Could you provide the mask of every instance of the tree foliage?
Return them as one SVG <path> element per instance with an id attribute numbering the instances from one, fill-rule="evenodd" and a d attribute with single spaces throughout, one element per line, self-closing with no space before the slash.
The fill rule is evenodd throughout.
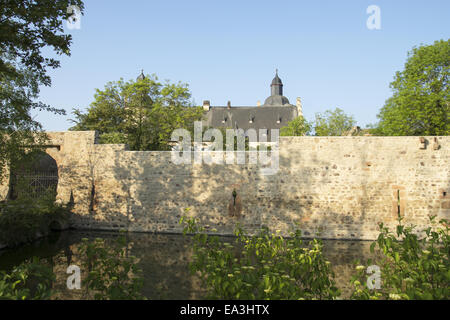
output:
<path id="1" fill-rule="evenodd" d="M 287 126 L 281 128 L 280 133 L 281 136 L 300 136 L 309 135 L 311 131 L 312 125 L 312 124 L 305 120 L 304 116 L 299 116 L 288 123 Z"/>
<path id="2" fill-rule="evenodd" d="M 130 300 L 147 299 L 141 293 L 144 283 L 142 272 L 138 266 L 138 258 L 128 255 L 128 244 L 125 237 L 121 235 L 114 241 L 106 241 L 100 238 L 91 241 L 84 237 L 76 254 L 76 259 L 81 262 L 80 269 L 83 276 L 81 283 L 82 289 L 81 299 L 112 300 Z M 11 272 L 0 271 L 0 300 L 38 300 L 57 299 L 60 292 L 56 288 L 57 279 L 52 260 L 46 261 L 34 257 L 11 269 Z M 68 284 L 65 280 L 64 286 Z"/>
<path id="3" fill-rule="evenodd" d="M 402 299 L 411 300 L 450 299 L 450 264 L 449 259 L 450 247 L 449 222 L 443 218 L 436 227 L 435 216 L 431 216 L 430 221 L 430 226 L 424 230 L 421 235 L 416 231 L 414 226 L 406 226 L 401 223 L 402 217 L 399 217 L 399 223 L 394 234 L 380 222 L 380 233 L 377 240 L 370 245 L 372 253 L 377 246 L 382 256 L 380 263 L 381 277 L 381 284 L 379 289 L 369 289 L 366 285 L 367 274 L 365 274 L 365 266 L 358 266 L 359 271 L 354 274 L 352 281 L 354 288 L 352 299 L 383 299 L 398 300 Z M 368 260 L 367 265 L 371 265 L 372 261 Z"/>
<path id="4" fill-rule="evenodd" d="M 53 293 L 52 290 L 52 285 L 56 278 L 51 268 L 41 260 L 35 257 L 32 258 L 17 266 L 9 273 L 0 270 L 0 300 L 42 300 L 49 299 Z"/>
<path id="5" fill-rule="evenodd" d="M 292 233 L 289 238 L 284 238 L 277 233 L 270 233 L 268 229 L 263 227 L 256 236 L 249 236 L 238 226 L 235 231 L 236 238 L 234 244 L 227 242 L 220 241 L 218 236 L 210 236 L 205 233 L 205 229 L 198 224 L 198 220 L 194 218 L 189 219 L 183 216 L 179 223 L 184 224 L 184 234 L 194 233 L 194 255 L 190 266 L 193 273 L 198 272 L 207 290 L 207 298 L 218 299 L 267 299 L 271 300 L 288 299 L 334 299 L 339 295 L 339 291 L 335 285 L 334 274 L 331 268 L 330 262 L 326 260 L 322 253 L 323 246 L 320 240 L 313 239 L 308 243 L 304 243 L 299 230 Z"/>
<path id="6" fill-rule="evenodd" d="M 100 135 L 100 143 L 127 143 L 132 150 L 169 150 L 171 135 L 174 129 L 183 128 L 193 132 L 193 122 L 202 119 L 203 111 L 201 107 L 193 107 L 190 101 L 191 95 L 187 85 L 182 83 L 159 82 L 156 75 L 148 75 L 144 79 L 125 81 L 121 80 L 108 83 L 103 90 L 97 89 L 94 100 L 85 113 L 78 109 L 74 109 L 75 121 L 76 125 L 69 130 L 97 130 Z"/>
<path id="7" fill-rule="evenodd" d="M 144 283 L 142 276 L 142 271 L 138 266 L 138 258 L 128 255 L 128 245 L 125 236 L 121 235 L 112 243 L 107 243 L 104 239 L 98 238 L 93 241 L 83 238 L 79 251 L 83 261 L 82 269 L 89 271 L 83 282 L 84 290 L 84 297 L 88 299 L 105 300 L 131 300 L 146 299 L 141 293 Z"/>
<path id="8" fill-rule="evenodd" d="M 318 113 L 315 115 L 314 128 L 316 136 L 342 136 L 356 125 L 356 121 L 354 120 L 353 116 L 346 115 L 343 110 L 339 108 L 335 108 L 335 110 L 327 110 L 322 114 Z"/>
<path id="9" fill-rule="evenodd" d="M 47 73 L 48 68 L 57 68 L 61 65 L 57 59 L 44 56 L 43 49 L 49 47 L 58 55 L 70 55 L 71 36 L 63 33 L 63 22 L 71 15 L 66 12 L 69 5 L 77 5 L 83 13 L 83 4 L 81 0 L 61 0 L 57 1 L 47 0 L 38 1 L 26 0 L 19 1 L 9 0 L 1 0 L 0 11 L 0 180 L 3 176 L 3 170 L 6 165 L 13 162 L 22 155 L 24 146 L 31 147 L 37 144 L 42 144 L 45 138 L 43 134 L 38 134 L 41 130 L 41 125 L 31 115 L 31 110 L 48 111 L 63 115 L 64 110 L 53 108 L 36 100 L 39 94 L 39 85 L 50 86 L 51 80 Z"/>
<path id="10" fill-rule="evenodd" d="M 13 201 L 9 201 L 4 203 L 0 203 L 0 243 L 9 247 L 13 247 L 31 242 L 36 240 L 37 234 L 46 235 L 50 233 L 51 229 L 51 223 L 56 221 L 62 223 L 69 223 L 70 209 L 67 205 L 56 204 L 53 195 L 49 194 L 38 199 L 27 197 L 23 197 Z"/>
<path id="11" fill-rule="evenodd" d="M 431 45 L 416 47 L 409 53 L 403 71 L 397 72 L 390 86 L 393 91 L 393 96 L 388 99 L 378 115 L 379 121 L 378 127 L 375 133 L 382 135 L 450 135 L 450 89 L 449 85 L 450 63 L 450 40 L 440 40 Z"/>

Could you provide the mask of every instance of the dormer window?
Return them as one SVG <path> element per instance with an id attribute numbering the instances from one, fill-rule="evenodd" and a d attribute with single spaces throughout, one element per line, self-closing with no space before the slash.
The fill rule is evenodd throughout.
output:
<path id="1" fill-rule="evenodd" d="M 253 123 L 254 121 L 254 116 L 250 116 L 249 123 Z"/>
<path id="2" fill-rule="evenodd" d="M 277 122 L 278 124 L 281 123 L 281 117 L 278 117 Z"/>

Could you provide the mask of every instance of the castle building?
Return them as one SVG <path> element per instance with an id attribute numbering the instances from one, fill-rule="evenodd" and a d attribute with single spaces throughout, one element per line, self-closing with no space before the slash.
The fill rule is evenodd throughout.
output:
<path id="1" fill-rule="evenodd" d="M 295 118 L 302 114 L 302 107 L 300 97 L 295 105 L 290 104 L 289 100 L 283 94 L 283 84 L 276 70 L 276 74 L 271 84 L 271 95 L 265 101 L 263 105 L 258 102 L 258 106 L 231 106 L 230 102 L 225 106 L 211 106 L 209 100 L 203 101 L 203 107 L 206 112 L 204 126 L 214 128 L 243 129 L 245 133 L 249 129 L 255 129 L 259 138 L 259 129 L 265 130 L 268 139 L 270 139 L 270 129 L 279 129 L 285 126 Z"/>

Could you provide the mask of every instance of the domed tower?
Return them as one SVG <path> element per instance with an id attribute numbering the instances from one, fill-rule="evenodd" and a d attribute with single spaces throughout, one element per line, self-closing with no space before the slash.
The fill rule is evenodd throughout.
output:
<path id="1" fill-rule="evenodd" d="M 268 97 L 265 101 L 263 106 L 281 106 L 290 105 L 289 100 L 285 97 L 283 95 L 283 85 L 281 80 L 278 75 L 278 70 L 276 70 L 276 74 L 271 84 L 271 96 Z"/>
<path id="2" fill-rule="evenodd" d="M 283 94 L 283 85 L 281 80 L 278 76 L 278 71 L 276 68 L 276 74 L 271 84 L 271 96 L 278 95 L 282 96 Z"/>
<path id="3" fill-rule="evenodd" d="M 143 75 L 143 70 L 141 70 L 141 74 L 136 78 L 136 81 L 144 80 L 146 78 L 144 74 Z"/>

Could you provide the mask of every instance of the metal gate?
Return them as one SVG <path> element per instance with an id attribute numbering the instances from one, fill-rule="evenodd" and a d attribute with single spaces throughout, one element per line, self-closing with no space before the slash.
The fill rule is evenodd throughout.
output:
<path id="1" fill-rule="evenodd" d="M 15 173 L 12 178 L 11 185 L 11 198 L 15 199 L 18 197 L 26 195 L 26 196 L 34 198 L 39 198 L 45 195 L 56 195 L 56 191 L 58 182 L 58 176 L 57 172 L 53 171 L 33 171 L 23 171 Z"/>
<path id="2" fill-rule="evenodd" d="M 15 199 L 22 197 L 40 198 L 46 196 L 56 196 L 58 180 L 58 169 L 55 160 L 47 154 L 42 154 L 35 160 L 31 166 L 24 167 L 15 170 L 11 172 L 10 185 L 10 198 Z"/>

